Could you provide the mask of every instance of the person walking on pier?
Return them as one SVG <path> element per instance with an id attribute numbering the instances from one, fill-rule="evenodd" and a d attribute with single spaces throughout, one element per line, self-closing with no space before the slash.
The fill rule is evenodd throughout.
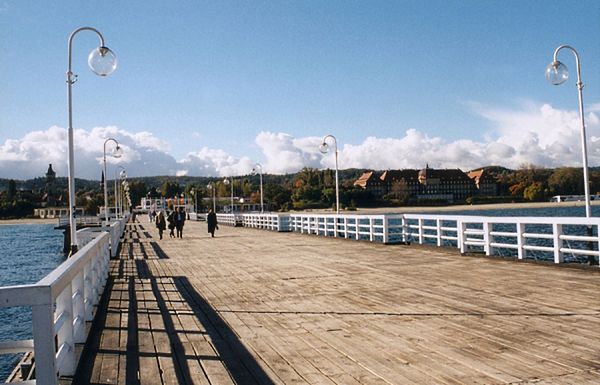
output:
<path id="1" fill-rule="evenodd" d="M 160 211 L 156 217 L 156 226 L 158 230 L 160 239 L 162 239 L 163 235 L 163 232 L 166 228 L 166 223 L 164 215 L 162 211 Z"/>
<path id="2" fill-rule="evenodd" d="M 175 216 L 175 224 L 177 231 L 177 238 L 183 238 L 182 233 L 184 225 L 186 219 L 186 215 L 185 211 L 183 207 L 180 207 L 178 211 L 176 211 Z"/>
<path id="3" fill-rule="evenodd" d="M 168 227 L 170 231 L 169 236 L 170 234 L 170 238 L 174 238 L 175 236 L 174 232 L 175 226 L 175 224 L 174 211 L 171 211 L 168 215 L 167 217 Z"/>
<path id="4" fill-rule="evenodd" d="M 212 238 L 213 236 L 214 238 L 214 233 L 216 229 L 218 229 L 217 217 L 216 216 L 215 212 L 211 209 L 210 208 L 207 218 L 208 233 L 210 233 Z"/>

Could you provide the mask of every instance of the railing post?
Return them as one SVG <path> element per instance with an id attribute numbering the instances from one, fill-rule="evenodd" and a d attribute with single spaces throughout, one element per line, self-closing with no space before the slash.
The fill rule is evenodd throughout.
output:
<path id="1" fill-rule="evenodd" d="M 73 304 L 72 299 L 73 291 L 70 282 L 56 300 L 56 313 L 59 319 L 64 316 L 64 321 L 57 331 L 58 355 L 63 356 L 58 358 L 58 369 L 61 375 L 74 375 L 76 367 L 76 362 L 74 346 L 73 311 Z"/>
<path id="2" fill-rule="evenodd" d="M 389 222 L 388 224 L 389 216 L 387 215 L 383 215 L 382 217 L 382 221 L 383 229 L 382 227 L 383 237 L 383 243 L 386 244 L 389 242 L 389 233 L 388 235 L 389 227 Z"/>
<path id="3" fill-rule="evenodd" d="M 334 237 L 337 238 L 338 236 L 338 225 L 339 215 L 335 215 L 334 220 Z"/>
<path id="4" fill-rule="evenodd" d="M 437 246 L 440 247 L 442 246 L 442 233 L 441 224 L 442 220 L 438 218 L 436 220 L 436 229 L 437 239 L 436 237 L 437 242 Z"/>
<path id="5" fill-rule="evenodd" d="M 75 277 L 72 282 L 73 288 L 72 301 L 73 299 L 73 316 L 74 342 L 79 343 L 84 343 L 86 338 L 85 319 L 84 290 L 84 274 L 81 270 Z"/>
<path id="6" fill-rule="evenodd" d="M 93 299 L 94 294 L 93 275 L 93 261 L 91 261 L 85 265 L 83 273 L 84 285 L 83 293 L 84 299 L 85 317 L 85 321 L 91 321 L 93 318 Z"/>
<path id="7" fill-rule="evenodd" d="M 56 361 L 56 351 L 54 335 L 54 316 L 53 305 L 49 304 L 32 306 L 32 320 L 34 344 L 34 352 L 36 363 L 36 385 L 58 385 Z M 47 297 L 51 298 L 49 292 Z"/>
<path id="8" fill-rule="evenodd" d="M 562 225 L 558 223 L 553 223 L 552 226 L 553 234 L 554 256 L 554 262 L 558 264 L 564 262 L 564 257 L 561 251 L 562 245 L 563 247 L 563 242 L 561 238 L 562 232 Z"/>
<path id="9" fill-rule="evenodd" d="M 463 254 L 466 252 L 465 235 L 464 233 L 466 229 L 466 225 L 463 221 L 457 220 L 457 228 L 458 242 L 461 254 Z"/>
<path id="10" fill-rule="evenodd" d="M 526 256 L 526 250 L 524 249 L 525 241 L 523 234 L 525 230 L 525 225 L 522 223 L 516 223 L 517 238 L 518 254 L 518 259 L 524 259 Z"/>
<path id="11" fill-rule="evenodd" d="M 484 251 L 486 255 L 486 256 L 490 256 L 492 254 L 491 249 L 490 242 L 491 244 L 490 229 L 490 224 L 488 221 L 484 220 L 482 224 L 483 226 L 483 233 Z"/>
<path id="12" fill-rule="evenodd" d="M 419 218 L 418 221 L 418 234 L 419 244 L 422 245 L 424 240 L 423 233 L 423 221 L 425 221 L 421 218 Z"/>

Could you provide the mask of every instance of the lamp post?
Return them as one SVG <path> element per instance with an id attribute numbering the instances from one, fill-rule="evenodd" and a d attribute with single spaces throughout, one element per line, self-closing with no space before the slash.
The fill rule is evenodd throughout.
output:
<path id="1" fill-rule="evenodd" d="M 216 212 L 216 190 L 215 186 L 211 183 L 210 182 L 207 186 L 207 189 L 212 190 L 213 206 L 213 212 L 217 213 Z"/>
<path id="2" fill-rule="evenodd" d="M 196 213 L 196 193 L 194 189 L 192 189 L 194 188 L 190 189 L 190 193 L 192 197 L 193 201 L 193 212 Z"/>
<path id="3" fill-rule="evenodd" d="M 124 180 L 122 183 L 123 186 L 122 191 L 121 203 L 122 209 L 122 213 L 123 213 L 128 209 L 127 205 L 129 198 L 129 185 L 127 180 Z"/>
<path id="4" fill-rule="evenodd" d="M 568 49 L 574 53 L 577 69 L 577 83 L 579 102 L 579 109 L 581 124 L 581 139 L 582 149 L 583 169 L 586 217 L 591 217 L 590 196 L 589 189 L 588 166 L 587 152 L 586 135 L 584 115 L 583 98 L 582 90 L 583 88 L 583 84 L 581 80 L 579 55 L 575 49 L 568 45 L 561 45 L 554 51 L 552 63 L 547 66 L 545 74 L 547 80 L 554 85 L 559 85 L 565 82 L 569 76 L 567 66 L 557 60 L 558 52 L 562 49 Z"/>
<path id="5" fill-rule="evenodd" d="M 327 139 L 332 139 L 333 143 L 335 147 L 335 176 L 336 198 L 336 214 L 339 215 L 340 208 L 339 201 L 339 193 L 338 170 L 338 151 L 337 142 L 336 138 L 332 135 L 326 135 L 323 139 L 322 143 L 319 147 L 320 151 L 324 154 L 328 153 L 329 149 L 329 144 L 327 143 Z"/>
<path id="6" fill-rule="evenodd" d="M 97 34 L 100 40 L 100 46 L 93 50 L 88 57 L 88 64 L 91 70 L 96 74 L 100 76 L 109 76 L 116 68 L 117 62 L 116 57 L 112 51 L 105 46 L 104 39 L 101 33 L 96 29 L 89 27 L 81 27 L 72 32 L 68 40 L 68 68 L 67 72 L 68 98 L 68 171 L 70 231 L 70 240 L 71 244 L 70 251 L 70 256 L 77 252 L 77 242 L 75 212 L 75 192 L 74 169 L 74 154 L 73 135 L 72 112 L 72 86 L 77 79 L 77 75 L 73 74 L 72 69 L 72 42 L 76 34 L 82 31 L 88 30 Z"/>
<path id="7" fill-rule="evenodd" d="M 263 198 L 263 182 L 262 165 L 258 163 L 257 162 L 251 172 L 253 176 L 257 174 L 257 168 L 260 176 L 260 199 L 261 213 L 265 212 L 264 211 Z"/>
<path id="8" fill-rule="evenodd" d="M 117 172 L 120 168 L 121 170 L 119 174 L 119 180 L 127 177 L 126 171 L 124 167 L 119 165 L 115 170 L 114 188 L 115 200 L 115 211 L 117 219 L 119 218 L 119 191 L 118 187 L 121 183 L 117 184 Z"/>
<path id="9" fill-rule="evenodd" d="M 104 179 L 103 183 L 104 193 L 104 202 L 105 220 L 107 223 L 109 219 L 108 216 L 108 203 L 107 182 L 107 178 L 106 157 L 106 145 L 109 141 L 113 141 L 116 145 L 116 146 L 113 150 L 112 156 L 116 158 L 120 158 L 122 151 L 119 145 L 118 141 L 112 138 L 105 139 L 103 150 L 103 163 Z"/>
<path id="10" fill-rule="evenodd" d="M 226 185 L 231 184 L 231 200 L 230 213 L 233 214 L 233 207 L 234 203 L 233 194 L 233 177 L 229 177 L 231 178 L 231 183 L 226 177 L 223 181 L 224 184 Z"/>

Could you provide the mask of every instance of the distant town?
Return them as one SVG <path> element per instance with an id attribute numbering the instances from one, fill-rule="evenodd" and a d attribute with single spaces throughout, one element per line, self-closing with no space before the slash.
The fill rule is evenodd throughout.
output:
<path id="1" fill-rule="evenodd" d="M 569 167 L 549 169 L 526 165 L 516 170 L 493 166 L 466 171 L 458 169 L 435 169 L 426 164 L 422 169 L 380 170 L 368 170 L 350 169 L 339 171 L 340 207 L 345 210 L 354 210 L 359 207 L 429 206 L 442 205 L 550 201 L 553 196 L 578 195 L 583 194 L 582 169 Z M 213 205 L 213 198 L 217 211 L 226 210 L 234 200 L 234 211 L 252 211 L 260 201 L 260 183 L 258 175 L 245 175 L 229 178 L 226 183 L 222 177 L 165 176 L 128 178 L 128 190 L 134 206 L 141 205 L 143 198 L 161 199 L 184 198 L 197 212 L 203 212 Z M 53 217 L 67 215 L 68 206 L 67 177 L 58 177 L 50 164 L 48 168 L 39 178 L 28 180 L 0 179 L 0 218 L 4 219 L 40 216 Z M 305 168 L 295 174 L 277 175 L 263 174 L 263 197 L 265 209 L 271 211 L 282 211 L 331 208 L 335 206 L 335 170 L 321 170 Z M 102 181 L 76 179 L 76 203 L 79 213 L 87 215 L 97 215 L 104 205 L 104 194 Z M 592 168 L 590 172 L 590 192 L 600 191 L 600 169 Z M 108 206 L 115 207 L 114 191 L 123 181 L 107 180 Z"/>

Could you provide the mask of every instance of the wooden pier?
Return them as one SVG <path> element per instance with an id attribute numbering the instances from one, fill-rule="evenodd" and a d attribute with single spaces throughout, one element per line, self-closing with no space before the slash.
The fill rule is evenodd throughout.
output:
<path id="1" fill-rule="evenodd" d="M 221 226 L 214 239 L 208 236 L 205 222 L 186 222 L 183 239 L 160 239 L 153 224 L 143 221 L 128 226 L 118 259 L 111 261 L 110 277 L 73 380 L 75 384 L 519 384 L 600 384 L 600 272 L 597 268 L 579 269 L 474 256 L 461 256 L 458 252 L 440 248 L 378 244 L 297 234 Z"/>

